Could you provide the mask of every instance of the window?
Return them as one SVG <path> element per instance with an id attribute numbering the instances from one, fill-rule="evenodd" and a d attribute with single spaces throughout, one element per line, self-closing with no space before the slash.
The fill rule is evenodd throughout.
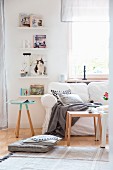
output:
<path id="1" fill-rule="evenodd" d="M 109 59 L 109 23 L 108 21 L 102 22 L 73 22 L 69 23 L 69 48 L 69 78 L 75 78 L 83 76 L 83 72 L 84 64 L 86 67 L 86 75 L 90 77 L 95 76 L 96 78 L 99 74 L 100 78 L 103 74 L 106 75 L 108 74 L 109 66 L 108 67 Z"/>

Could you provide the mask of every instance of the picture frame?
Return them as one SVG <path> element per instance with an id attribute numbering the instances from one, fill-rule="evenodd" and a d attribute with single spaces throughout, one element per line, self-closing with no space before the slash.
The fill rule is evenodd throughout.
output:
<path id="1" fill-rule="evenodd" d="M 19 16 L 19 26 L 22 27 L 30 27 L 30 14 L 22 13 L 20 13 Z"/>
<path id="2" fill-rule="evenodd" d="M 44 93 L 44 85 L 30 85 L 30 95 L 43 95 Z"/>
<path id="3" fill-rule="evenodd" d="M 34 35 L 33 38 L 33 48 L 46 48 L 46 35 Z"/>
<path id="4" fill-rule="evenodd" d="M 42 19 L 38 18 L 40 17 L 36 15 L 30 15 L 30 27 L 37 27 L 42 26 Z"/>

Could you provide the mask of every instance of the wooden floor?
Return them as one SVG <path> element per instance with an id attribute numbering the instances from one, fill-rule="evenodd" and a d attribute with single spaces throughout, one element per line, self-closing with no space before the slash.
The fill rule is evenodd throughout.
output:
<path id="1" fill-rule="evenodd" d="M 4 130 L 0 130 L 0 157 L 5 155 L 9 153 L 8 150 L 8 144 L 9 144 L 21 139 L 31 137 L 30 129 L 21 129 L 20 132 L 19 138 L 16 138 L 15 135 L 14 130 L 16 129 L 8 129 Z M 98 146 L 100 145 L 100 141 L 95 141 L 95 137 L 93 136 L 72 136 L 71 139 L 71 146 Z M 58 145 L 67 146 L 67 144 L 65 140 L 63 140 L 59 142 Z M 35 135 L 40 135 L 41 133 L 41 129 L 35 129 Z M 107 144 L 108 142 L 108 137 L 107 139 Z"/>

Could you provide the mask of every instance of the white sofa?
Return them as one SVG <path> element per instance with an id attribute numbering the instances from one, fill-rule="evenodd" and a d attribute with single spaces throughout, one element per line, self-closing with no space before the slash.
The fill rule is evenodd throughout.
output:
<path id="1" fill-rule="evenodd" d="M 45 117 L 44 123 L 43 124 L 42 133 L 44 134 L 47 130 L 51 114 L 51 110 L 54 105 L 57 101 L 56 97 L 53 96 L 51 92 L 51 90 L 54 90 L 62 92 L 63 91 L 70 89 L 72 94 L 78 94 L 83 101 L 87 103 L 88 102 L 92 100 L 95 102 L 98 102 L 103 104 L 106 105 L 108 104 L 108 101 L 103 100 L 103 96 L 105 92 L 108 92 L 108 82 L 104 81 L 106 82 L 92 82 L 87 85 L 86 83 L 67 83 L 51 82 L 48 86 L 48 93 L 44 95 L 43 96 L 41 99 L 42 104 L 44 107 L 46 112 Z M 71 130 L 71 134 L 74 135 L 93 135 L 94 133 L 94 122 L 93 118 L 81 118 L 72 126 Z"/>

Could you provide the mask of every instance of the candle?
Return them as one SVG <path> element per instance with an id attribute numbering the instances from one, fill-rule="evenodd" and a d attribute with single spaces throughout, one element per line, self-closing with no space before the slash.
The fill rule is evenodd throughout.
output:
<path id="1" fill-rule="evenodd" d="M 84 75 L 84 76 L 83 80 L 87 80 L 86 77 L 86 66 L 84 64 L 84 71 L 83 69 Z"/>

